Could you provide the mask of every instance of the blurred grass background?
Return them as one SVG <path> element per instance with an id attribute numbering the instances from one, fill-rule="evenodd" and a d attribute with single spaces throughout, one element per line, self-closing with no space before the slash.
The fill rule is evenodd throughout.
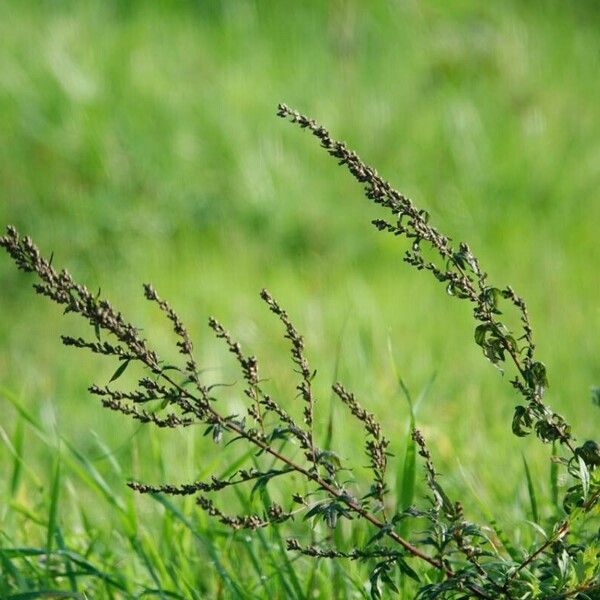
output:
<path id="1" fill-rule="evenodd" d="M 528 518 L 521 452 L 525 454 L 547 500 L 548 448 L 509 433 L 515 394 L 473 343 L 470 309 L 448 297 L 436 282 L 402 264 L 403 243 L 377 232 L 368 222 L 380 213 L 365 200 L 355 182 L 307 136 L 274 116 L 280 100 L 318 119 L 430 214 L 435 225 L 456 240 L 467 240 L 497 286 L 510 284 L 528 300 L 540 358 L 547 364 L 551 388 L 547 400 L 574 424 L 580 440 L 595 436 L 599 421 L 589 402 L 589 385 L 600 382 L 598 289 L 600 201 L 600 10 L 596 3 L 399 1 L 278 3 L 243 0 L 216 2 L 44 2 L 0 0 L 0 224 L 13 223 L 92 289 L 98 287 L 165 351 L 172 346 L 168 327 L 142 298 L 141 283 L 149 280 L 177 308 L 193 333 L 202 360 L 216 379 L 235 380 L 233 365 L 205 327 L 207 315 L 214 314 L 260 357 L 265 372 L 293 404 L 293 383 L 279 327 L 257 297 L 264 285 L 284 304 L 307 339 L 308 354 L 318 371 L 319 427 L 324 430 L 331 411 L 329 390 L 339 354 L 338 376 L 385 422 L 394 452 L 401 460 L 409 418 L 395 376 L 395 367 L 415 396 L 436 378 L 416 416 L 448 485 L 478 519 L 488 506 L 498 521 L 513 528 Z M 75 447 L 112 491 L 142 514 L 123 539 L 137 539 L 131 530 L 153 532 L 155 507 L 148 498 L 133 498 L 122 482 L 129 476 L 179 482 L 227 462 L 200 436 L 142 430 L 105 410 L 85 391 L 90 382 L 106 382 L 116 366 L 59 346 L 58 333 L 85 331 L 30 291 L 29 280 L 4 257 L 0 259 L 0 406 L 2 410 L 0 470 L 19 475 L 0 479 L 0 492 L 8 501 L 0 514 L 3 546 L 43 544 L 53 464 Z M 92 530 L 117 565 L 126 556 L 119 517 L 65 462 L 60 520 L 75 545 L 88 543 Z M 359 432 L 342 435 L 341 424 L 333 436 L 345 455 L 362 461 Z M 212 572 L 189 574 L 216 596 Z M 17 404 L 41 425 L 45 439 L 13 407 Z M 135 580 L 157 580 L 141 568 L 131 575 Z M 239 394 L 227 392 L 224 401 L 239 407 Z M 188 505 L 189 517 L 214 530 Z M 10 451 L 21 438 L 20 463 Z M 364 578 L 360 565 L 348 572 Z"/>

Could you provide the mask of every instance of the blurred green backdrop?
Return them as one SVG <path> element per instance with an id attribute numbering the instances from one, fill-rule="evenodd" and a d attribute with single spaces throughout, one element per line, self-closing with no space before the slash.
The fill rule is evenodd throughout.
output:
<path id="1" fill-rule="evenodd" d="M 497 286 L 510 284 L 528 300 L 540 358 L 547 363 L 550 380 L 549 402 L 573 422 L 582 440 L 598 432 L 598 413 L 590 417 L 589 387 L 600 382 L 598 275 L 600 263 L 600 10 L 596 2 L 344 1 L 295 3 L 246 1 L 199 2 L 0 1 L 0 224 L 13 223 L 92 289 L 98 287 L 163 349 L 172 347 L 167 326 L 141 296 L 141 282 L 150 281 L 179 311 L 193 333 L 204 364 L 226 380 L 237 378 L 224 352 L 209 336 L 206 316 L 216 314 L 263 362 L 263 370 L 287 391 L 294 387 L 280 332 L 256 294 L 265 285 L 287 308 L 306 337 L 309 355 L 319 372 L 320 428 L 331 413 L 329 389 L 339 353 L 338 375 L 386 424 L 394 451 L 401 458 L 408 420 L 392 362 L 415 396 L 436 375 L 435 383 L 416 415 L 441 470 L 476 516 L 479 499 L 496 506 L 499 519 L 526 519 L 520 503 L 526 496 L 520 450 L 541 479 L 548 468 L 548 450 L 509 433 L 515 394 L 473 343 L 470 309 L 446 296 L 438 283 L 402 264 L 404 243 L 377 232 L 368 222 L 380 213 L 364 199 L 357 184 L 304 133 L 274 117 L 280 100 L 318 119 L 416 203 L 430 211 L 436 226 L 456 240 L 467 240 Z M 119 416 L 109 414 L 85 391 L 88 383 L 108 380 L 115 366 L 59 346 L 58 333 L 85 331 L 42 299 L 34 297 L 27 278 L 0 255 L 0 402 L 3 436 L 10 439 L 18 422 L 9 393 L 43 422 L 53 440 L 63 436 L 113 482 L 117 494 L 129 495 L 122 482 L 131 473 L 160 480 L 155 462 L 133 457 L 130 440 L 155 440 L 173 480 L 197 475 L 197 461 L 213 447 L 197 440 L 183 466 L 177 450 L 192 443 L 179 434 L 141 432 Z M 24 481 L 20 504 L 43 507 L 53 453 L 26 428 L 26 462 L 39 476 L 39 489 Z M 16 541 L 26 517 L 4 513 L 2 527 Z M 112 474 L 98 440 L 123 460 L 124 476 Z M 349 457 L 360 438 L 335 434 Z M 0 468 L 8 472 L 13 459 L 7 447 L 0 449 Z M 89 508 L 99 521 L 112 519 L 98 507 Z M 75 484 L 70 503 L 85 495 Z"/>

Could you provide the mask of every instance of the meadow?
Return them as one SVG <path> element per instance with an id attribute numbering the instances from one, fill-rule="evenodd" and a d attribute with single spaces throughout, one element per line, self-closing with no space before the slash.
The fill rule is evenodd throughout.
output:
<path id="1" fill-rule="evenodd" d="M 230 357 L 206 326 L 209 314 L 218 317 L 246 348 L 260 358 L 263 371 L 290 411 L 302 414 L 280 326 L 257 296 L 264 286 L 284 305 L 305 337 L 307 355 L 315 368 L 316 430 L 359 468 L 365 462 L 360 428 L 352 427 L 330 388 L 339 379 L 380 419 L 390 440 L 392 481 L 401 477 L 411 415 L 400 380 L 414 399 L 415 415 L 448 490 L 461 500 L 471 521 L 490 522 L 525 546 L 537 537 L 523 458 L 530 469 L 542 527 L 552 513 L 549 447 L 510 432 L 516 392 L 474 344 L 472 314 L 431 279 L 402 263 L 406 242 L 378 232 L 369 222 L 381 213 L 364 198 L 359 186 L 305 134 L 274 116 L 281 101 L 317 119 L 429 214 L 438 228 L 455 240 L 467 241 L 496 285 L 511 285 L 527 300 L 539 354 L 547 368 L 550 386 L 546 400 L 572 424 L 579 441 L 597 436 L 599 412 L 590 402 L 590 386 L 600 384 L 598 291 L 600 200 L 600 11 L 594 2 L 374 2 L 289 3 L 238 1 L 210 2 L 0 2 L 0 227 L 12 223 L 92 290 L 99 289 L 167 355 L 174 348 L 170 327 L 144 298 L 142 283 L 150 282 L 178 311 L 191 332 L 200 364 L 210 381 L 233 383 L 240 378 Z M 86 388 L 110 380 L 116 363 L 61 346 L 59 334 L 81 335 L 89 328 L 32 293 L 31 281 L 1 253 L 0 274 L 0 598 L 368 598 L 368 567 L 360 562 L 313 560 L 286 552 L 282 530 L 233 533 L 207 517 L 190 499 L 140 496 L 125 486 L 130 477 L 156 483 L 202 479 L 231 469 L 229 457 L 199 430 L 155 430 L 105 410 Z M 346 524 L 335 535 L 349 543 L 368 534 Z M 242 392 L 234 386 L 226 397 L 232 412 L 241 410 Z M 242 495 L 231 500 L 242 507 L 256 501 Z M 330 534 L 320 525 L 311 533 L 320 540 Z M 414 588 L 406 580 L 402 594 L 410 599 Z M 292 528 L 306 532 L 310 526 L 298 520 Z M 423 493 L 419 465 L 416 495 Z"/>

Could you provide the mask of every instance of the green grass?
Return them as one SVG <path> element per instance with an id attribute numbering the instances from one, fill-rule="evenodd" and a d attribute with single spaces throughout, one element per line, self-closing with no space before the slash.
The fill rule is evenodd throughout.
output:
<path id="1" fill-rule="evenodd" d="M 598 416 L 590 415 L 589 386 L 600 381 L 598 303 L 600 151 L 600 12 L 593 2 L 393 2 L 285 3 L 244 1 L 216 3 L 37 2 L 0 0 L 0 224 L 14 223 L 91 288 L 99 287 L 163 349 L 170 348 L 169 330 L 140 292 L 147 280 L 180 311 L 193 333 L 201 360 L 215 380 L 235 381 L 234 365 L 209 334 L 205 318 L 213 313 L 261 358 L 264 372 L 294 405 L 293 383 L 278 326 L 257 297 L 264 285 L 283 303 L 307 338 L 308 356 L 317 368 L 318 426 L 324 438 L 333 413 L 332 445 L 361 464 L 359 432 L 340 427 L 342 406 L 331 406 L 330 385 L 336 375 L 385 423 L 395 456 L 392 471 L 410 480 L 409 409 L 397 379 L 401 377 L 415 399 L 437 378 L 414 412 L 450 492 L 463 500 L 471 519 L 495 518 L 499 532 L 518 529 L 517 545 L 539 534 L 527 523 L 534 507 L 543 526 L 562 478 L 550 473 L 550 449 L 509 433 L 515 395 L 473 342 L 471 314 L 429 279 L 402 264 L 403 244 L 374 230 L 368 220 L 379 215 L 348 176 L 304 134 L 273 116 L 279 100 L 319 119 L 399 188 L 431 212 L 433 221 L 456 240 L 467 240 L 496 284 L 510 284 L 528 300 L 539 351 L 550 376 L 549 402 L 575 425 L 580 440 L 595 436 Z M 82 327 L 30 292 L 28 279 L 0 256 L 0 535 L 0 598 L 62 597 L 115 598 L 294 597 L 364 597 L 368 570 L 361 564 L 317 564 L 280 552 L 280 532 L 233 536 L 188 503 L 135 496 L 123 483 L 130 476 L 154 482 L 180 482 L 226 471 L 228 464 L 198 432 L 159 432 L 137 426 L 101 408 L 86 391 L 88 383 L 108 381 L 116 366 L 59 346 L 58 333 L 78 333 Z M 339 531 L 345 541 L 368 534 L 360 529 Z"/>

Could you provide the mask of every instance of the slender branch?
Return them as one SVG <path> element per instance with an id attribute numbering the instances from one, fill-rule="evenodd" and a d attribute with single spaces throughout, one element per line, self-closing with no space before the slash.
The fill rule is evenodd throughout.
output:
<path id="1" fill-rule="evenodd" d="M 405 261 L 419 270 L 428 270 L 441 282 L 445 283 L 450 294 L 469 300 L 474 306 L 474 317 L 485 326 L 484 331 L 494 332 L 493 343 L 486 342 L 484 333 L 481 345 L 487 358 L 497 365 L 505 360 L 505 352 L 510 357 L 519 374 L 517 389 L 528 401 L 527 413 L 533 412 L 537 416 L 536 431 L 539 437 L 545 441 L 558 438 L 574 454 L 575 450 L 571 440 L 570 428 L 561 416 L 551 411 L 542 401 L 544 387 L 533 381 L 530 372 L 533 366 L 544 373 L 541 377 L 545 382 L 545 368 L 542 363 L 534 363 L 532 332 L 525 302 L 509 287 L 502 291 L 489 285 L 487 281 L 487 274 L 481 270 L 478 259 L 474 256 L 467 244 L 461 241 L 457 249 L 450 244 L 451 239 L 441 233 L 429 223 L 429 213 L 417 208 L 410 199 L 396 190 L 343 142 L 333 139 L 328 130 L 317 122 L 284 104 L 279 104 L 277 115 L 308 130 L 321 142 L 321 146 L 342 165 L 346 167 L 355 179 L 364 186 L 366 196 L 375 203 L 389 209 L 397 220 L 397 224 L 392 224 L 382 219 L 372 221 L 377 228 L 412 240 L 412 249 L 406 252 Z M 497 294 L 510 300 L 520 311 L 527 348 L 525 359 L 520 360 L 515 340 L 508 330 L 494 315 L 500 313 L 497 307 Z M 424 258 L 421 251 L 421 242 L 427 242 L 446 266 L 440 266 Z"/>
<path id="2" fill-rule="evenodd" d="M 560 593 L 559 595 L 550 597 L 550 600 L 558 600 L 562 598 L 567 598 L 581 594 L 585 594 L 592 591 L 600 590 L 600 582 L 597 578 L 596 581 L 581 584 L 570 590 Z"/>
<path id="3" fill-rule="evenodd" d="M 522 562 L 510 575 L 507 580 L 507 584 L 511 581 L 515 579 L 520 572 L 528 567 L 533 561 L 550 547 L 554 543 L 566 535 L 569 529 L 569 524 L 567 520 L 565 520 L 552 535 Z"/>

